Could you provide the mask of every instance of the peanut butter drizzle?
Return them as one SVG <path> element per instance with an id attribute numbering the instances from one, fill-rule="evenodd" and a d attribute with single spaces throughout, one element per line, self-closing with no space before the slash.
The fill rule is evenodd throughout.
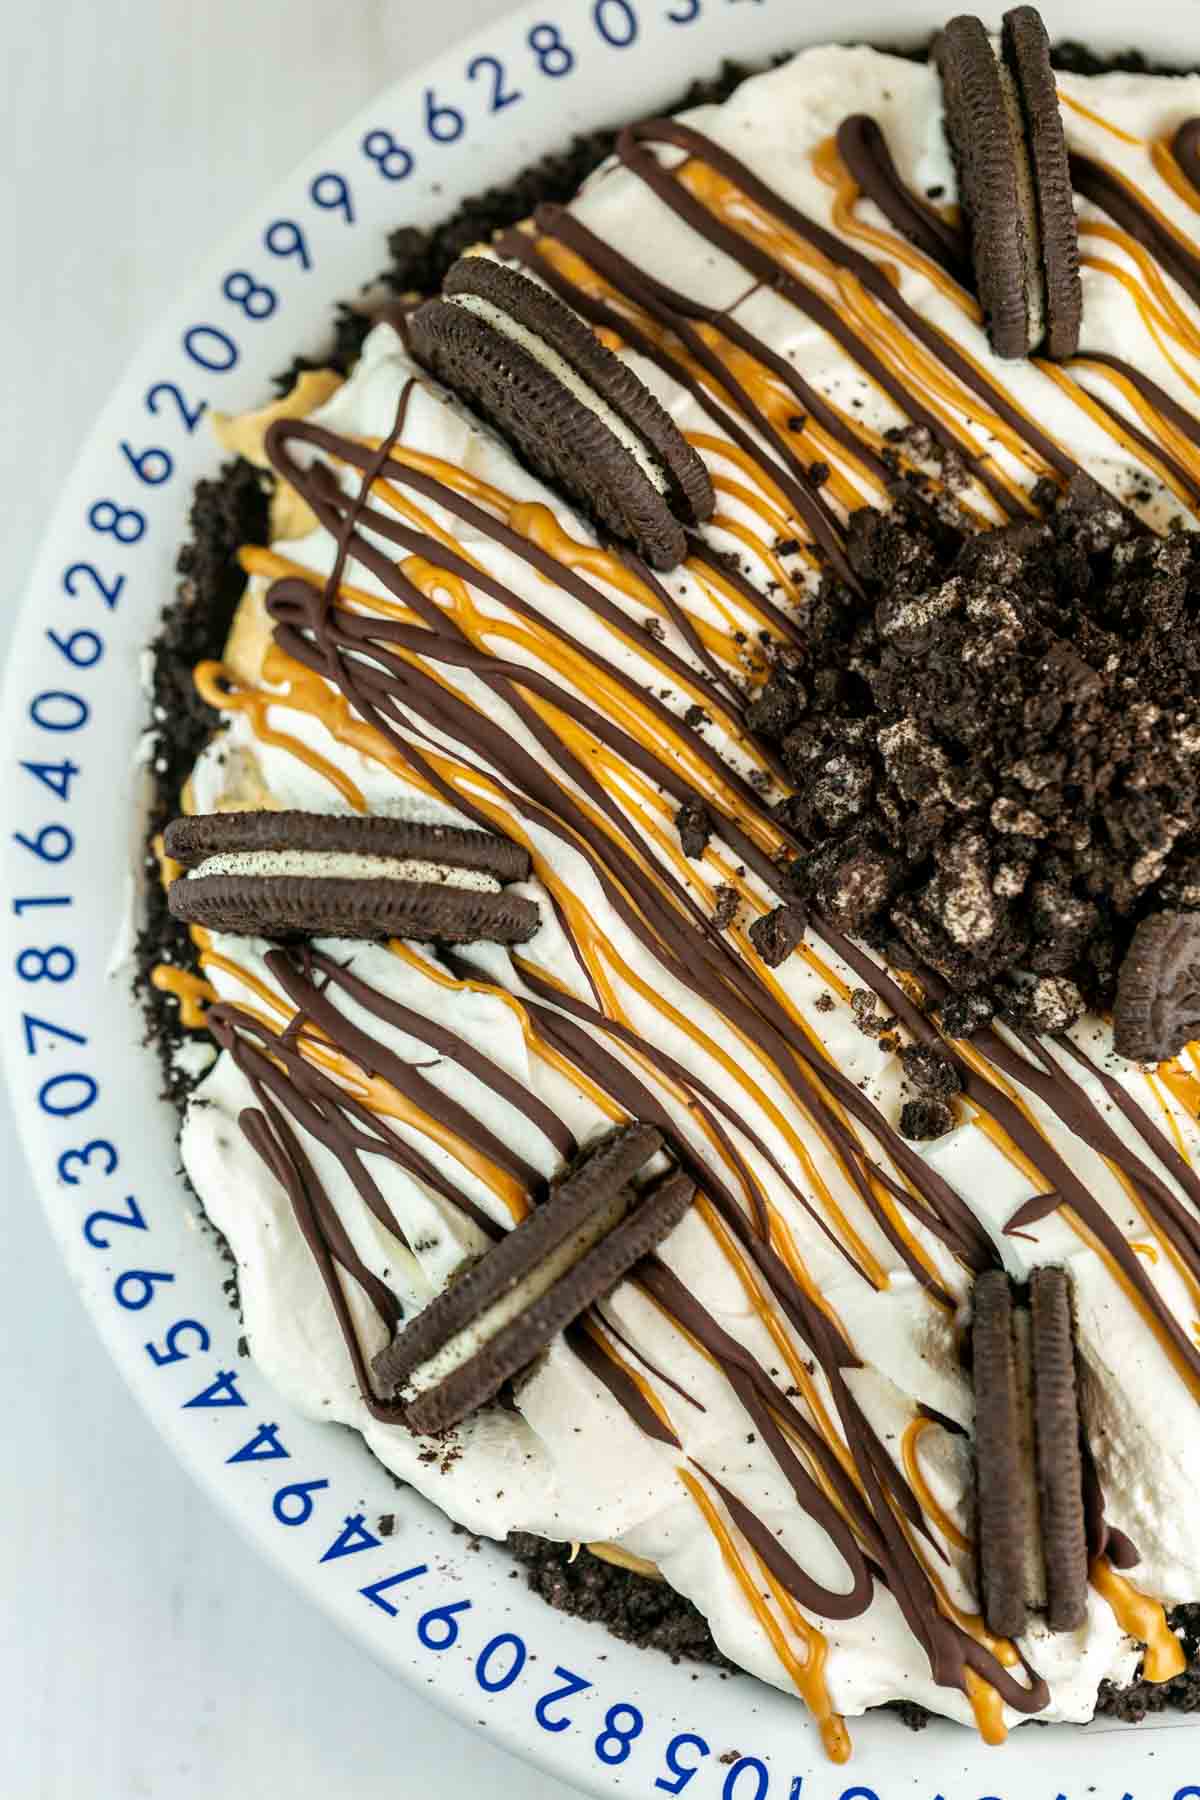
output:
<path id="1" fill-rule="evenodd" d="M 834 1712 L 825 1679 L 827 1643 L 823 1633 L 806 1621 L 792 1602 L 786 1609 L 790 1625 L 804 1638 L 806 1654 L 804 1663 L 796 1656 L 783 1630 L 757 1586 L 727 1526 L 699 1480 L 681 1464 L 676 1471 L 712 1533 L 728 1567 L 784 1669 L 816 1720 L 827 1756 L 836 1763 L 846 1763 L 853 1749 L 843 1718 Z M 783 1592 L 756 1556 L 765 1581 L 774 1594 Z"/>
<path id="2" fill-rule="evenodd" d="M 1185 1113 L 1194 1120 L 1200 1119 L 1200 1081 L 1192 1071 L 1186 1070 L 1178 1057 L 1159 1063 L 1154 1073 L 1157 1079 L 1162 1082 Z"/>
<path id="3" fill-rule="evenodd" d="M 1091 1584 L 1110 1607 L 1121 1630 L 1147 1646 L 1142 1678 L 1151 1684 L 1160 1684 L 1183 1672 L 1187 1665 L 1183 1648 L 1169 1626 L 1162 1604 L 1141 1593 L 1126 1577 L 1116 1571 L 1105 1556 L 1092 1561 L 1089 1572 Z"/>
<path id="4" fill-rule="evenodd" d="M 1130 1246 L 1135 1252 L 1153 1265 L 1157 1264 L 1159 1260 L 1159 1249 L 1154 1243 L 1144 1240 L 1130 1240 Z"/>
<path id="5" fill-rule="evenodd" d="M 999 1692 L 969 1665 L 965 1669 L 966 1693 L 974 1714 L 978 1731 L 983 1741 L 991 1747 L 999 1747 L 1007 1741 L 1008 1729 L 1003 1717 L 1004 1702 Z"/>
<path id="6" fill-rule="evenodd" d="M 961 1551 L 969 1551 L 973 1546 L 973 1540 L 964 1534 L 937 1501 L 920 1467 L 918 1448 L 920 1440 L 937 1422 L 919 1414 L 907 1428 L 902 1439 L 901 1448 L 902 1463 L 909 1483 L 927 1517 L 933 1522 L 948 1542 Z"/>
<path id="7" fill-rule="evenodd" d="M 155 990 L 172 995 L 178 1003 L 180 1022 L 186 1030 L 199 1030 L 206 1026 L 206 1007 L 218 998 L 215 991 L 203 977 L 169 963 L 158 963 L 151 972 L 150 981 Z"/>
<path id="8" fill-rule="evenodd" d="M 1119 127 L 1066 92 L 1060 87 L 1057 92 L 1060 104 L 1104 131 L 1118 141 L 1132 147 L 1144 147 L 1145 140 L 1130 133 Z"/>

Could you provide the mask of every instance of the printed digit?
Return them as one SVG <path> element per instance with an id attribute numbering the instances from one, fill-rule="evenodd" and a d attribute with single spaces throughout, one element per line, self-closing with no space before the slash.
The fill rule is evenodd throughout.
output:
<path id="1" fill-rule="evenodd" d="M 296 1483 L 277 1490 L 273 1500 L 273 1514 L 281 1524 L 290 1527 L 297 1527 L 306 1523 L 315 1509 L 313 1495 L 329 1486 L 328 1478 Z"/>
<path id="2" fill-rule="evenodd" d="M 315 177 L 310 185 L 309 192 L 312 202 L 321 209 L 341 212 L 347 223 L 353 225 L 355 218 L 351 190 L 344 177 L 336 172 L 326 171 Z"/>
<path id="3" fill-rule="evenodd" d="M 80 597 L 75 584 L 79 577 L 85 576 L 104 600 L 109 610 L 115 609 L 123 589 L 125 576 L 119 574 L 111 584 L 106 583 L 94 566 L 89 563 L 74 563 L 64 571 L 63 586 L 67 594 L 74 599 Z"/>
<path id="4" fill-rule="evenodd" d="M 119 1305 L 126 1310 L 135 1311 L 144 1310 L 151 1302 L 159 1285 L 173 1283 L 176 1277 L 170 1272 L 133 1270 L 124 1272 L 114 1283 L 114 1294 Z"/>
<path id="5" fill-rule="evenodd" d="M 81 728 L 89 716 L 89 707 L 81 697 L 73 693 L 59 690 L 49 690 L 37 695 L 30 704 L 29 711 L 31 719 L 40 729 L 56 732 L 70 732 Z M 54 713 L 60 710 L 69 716 L 55 718 Z"/>
<path id="6" fill-rule="evenodd" d="M 92 504 L 87 515 L 89 524 L 97 533 L 114 535 L 122 544 L 131 545 L 141 540 L 147 528 L 146 516 L 137 509 L 120 507 L 110 499 L 101 499 Z"/>
<path id="7" fill-rule="evenodd" d="M 100 660 L 104 652 L 103 642 L 97 633 L 88 629 L 77 630 L 64 637 L 52 629 L 47 629 L 47 637 L 72 665 L 79 668 L 89 668 Z"/>
<path id="8" fill-rule="evenodd" d="M 83 1073 L 64 1073 L 50 1078 L 40 1087 L 38 1099 L 42 1110 L 56 1117 L 71 1117 L 89 1109 L 98 1097 L 98 1085 L 91 1076 Z M 76 1083 L 82 1092 L 82 1098 L 76 1098 Z M 69 1091 L 71 1098 L 63 1097 Z"/>
<path id="9" fill-rule="evenodd" d="M 121 439 L 119 448 L 136 476 L 146 485 L 157 486 L 168 480 L 173 472 L 173 460 L 167 451 L 155 446 L 141 452 L 135 452 L 127 440 Z"/>
<path id="10" fill-rule="evenodd" d="M 500 1693 L 511 1687 L 521 1674 L 527 1658 L 526 1646 L 521 1638 L 513 1633 L 502 1633 L 491 1639 L 479 1654 L 474 1668 L 478 1685 L 487 1693 Z M 491 1669 L 492 1658 L 505 1649 L 510 1653 L 498 1674 Z"/>
<path id="11" fill-rule="evenodd" d="M 147 1353 L 154 1364 L 160 1367 L 167 1366 L 186 1360 L 194 1353 L 205 1353 L 210 1347 L 211 1341 L 209 1332 L 200 1322 L 190 1319 L 184 1319 L 177 1322 L 167 1331 L 162 1348 L 150 1340 L 145 1346 Z M 189 1336 L 196 1340 L 191 1349 L 181 1348 L 182 1341 Z"/>
<path id="12" fill-rule="evenodd" d="M 605 1728 L 596 1739 L 594 1747 L 597 1757 L 607 1765 L 615 1766 L 627 1760 L 631 1752 L 632 1743 L 641 1733 L 644 1727 L 644 1719 L 640 1709 L 628 1703 L 618 1703 L 609 1708 L 605 1716 Z M 628 1719 L 628 1724 L 620 1724 L 622 1716 Z"/>
<path id="13" fill-rule="evenodd" d="M 761 1760 L 753 1757 L 741 1757 L 729 1769 L 722 1788 L 722 1800 L 765 1800 L 768 1789 L 769 1778 L 767 1768 Z M 748 1771 L 754 1772 L 755 1780 L 753 1787 L 743 1782 L 739 1793 L 739 1778 Z"/>
<path id="14" fill-rule="evenodd" d="M 273 255 L 282 258 L 296 256 L 305 272 L 311 270 L 312 264 L 306 238 L 300 226 L 292 220 L 280 219 L 269 225 L 264 234 L 264 246 Z"/>
<path id="15" fill-rule="evenodd" d="M 665 1758 L 667 1768 L 674 1780 L 661 1777 L 656 1778 L 654 1786 L 671 1795 L 679 1795 L 698 1772 L 699 1762 L 710 1754 L 710 1746 L 699 1734 L 684 1732 L 672 1738 L 666 1749 Z M 679 1753 L 686 1748 L 694 1748 L 698 1753 L 698 1760 L 690 1766 L 683 1765 L 679 1760 Z"/>
<path id="16" fill-rule="evenodd" d="M 611 46 L 621 48 L 628 47 L 636 41 L 638 34 L 637 16 L 630 0 L 593 0 L 593 19 L 600 36 Z"/>
<path id="17" fill-rule="evenodd" d="M 27 1013 L 22 1013 L 22 1024 L 27 1054 L 35 1056 L 38 1052 L 37 1035 L 39 1031 L 45 1034 L 52 1049 L 62 1042 L 70 1042 L 84 1046 L 88 1041 L 86 1034 L 79 1033 Z"/>
<path id="18" fill-rule="evenodd" d="M 45 862 L 56 864 L 67 860 L 73 852 L 74 846 L 73 833 L 66 827 L 59 824 L 48 824 L 40 829 L 33 839 L 20 831 L 13 834 L 14 840 Z"/>
<path id="19" fill-rule="evenodd" d="M 478 55 L 471 60 L 467 68 L 467 78 L 473 82 L 485 74 L 490 76 L 489 113 L 495 114 L 524 98 L 522 90 L 506 88 L 506 72 L 503 63 L 494 55 Z"/>
<path id="20" fill-rule="evenodd" d="M 191 326 L 184 334 L 183 345 L 186 354 L 198 366 L 210 372 L 225 373 L 235 367 L 239 359 L 238 348 L 228 334 L 218 327 L 206 324 Z"/>
<path id="21" fill-rule="evenodd" d="M 15 965 L 18 976 L 23 982 L 32 983 L 47 980 L 56 985 L 70 980 L 76 972 L 76 956 L 67 946 L 56 945 L 43 950 L 35 947 L 28 947 L 18 954 Z"/>
<path id="22" fill-rule="evenodd" d="M 278 303 L 276 294 L 270 287 L 256 282 L 251 274 L 244 270 L 235 270 L 226 276 L 222 283 L 222 293 L 233 304 L 239 307 L 246 316 L 255 321 L 266 319 L 274 313 Z"/>
<path id="23" fill-rule="evenodd" d="M 119 1159 L 117 1150 L 108 1140 L 96 1139 L 88 1142 L 81 1149 L 70 1149 L 60 1155 L 57 1165 L 58 1180 L 69 1186 L 79 1186 L 83 1178 L 80 1174 L 72 1174 L 67 1171 L 77 1163 L 82 1169 L 89 1169 L 93 1159 L 102 1156 L 106 1159 L 104 1165 L 97 1170 L 101 1175 L 109 1176 L 117 1169 Z M 106 1244 L 97 1247 L 107 1248 Z"/>
<path id="24" fill-rule="evenodd" d="M 70 784 L 74 777 L 80 773 L 80 767 L 67 758 L 57 762 L 22 761 L 20 766 L 63 802 L 68 802 Z"/>
<path id="25" fill-rule="evenodd" d="M 557 1665 L 553 1673 L 563 1684 L 551 1690 L 539 1699 L 534 1710 L 535 1719 L 542 1729 L 555 1733 L 567 1730 L 572 1722 L 570 1717 L 550 1718 L 549 1709 L 563 1700 L 589 1689 L 592 1684 L 589 1679 L 580 1676 Z"/>
<path id="26" fill-rule="evenodd" d="M 173 382 L 157 382 L 149 389 L 145 397 L 145 403 L 151 414 L 158 416 L 160 396 L 169 396 L 184 424 L 186 430 L 189 434 L 195 431 L 207 408 L 207 403 L 202 400 L 194 407 L 190 406 L 180 388 Z"/>
<path id="27" fill-rule="evenodd" d="M 665 16 L 669 22 L 680 24 L 690 23 L 700 16 L 702 7 L 702 0 L 683 0 L 681 5 L 668 11 Z"/>
<path id="28" fill-rule="evenodd" d="M 426 1611 L 418 1621 L 417 1630 L 420 1641 L 427 1649 L 439 1653 L 451 1647 L 457 1640 L 459 1633 L 458 1615 L 472 1607 L 472 1600 L 466 1599 Z"/>
<path id="29" fill-rule="evenodd" d="M 412 173 L 415 163 L 411 152 L 397 143 L 390 131 L 383 129 L 376 129 L 367 133 L 363 140 L 362 149 L 368 159 L 376 164 L 382 176 L 390 181 L 399 181 L 407 178 Z"/>
<path id="30" fill-rule="evenodd" d="M 70 906 L 72 902 L 71 896 L 30 896 L 17 898 L 12 901 L 12 910 L 15 915 L 22 916 L 26 911 L 39 908 L 48 907 Z"/>
<path id="31" fill-rule="evenodd" d="M 462 113 L 455 107 L 439 103 L 432 88 L 426 88 L 424 95 L 425 127 L 427 135 L 437 143 L 451 143 L 461 137 L 465 129 L 465 120 Z"/>
<path id="32" fill-rule="evenodd" d="M 111 1239 L 100 1236 L 97 1228 L 104 1223 L 119 1227 L 140 1230 L 148 1229 L 143 1215 L 133 1196 L 127 1196 L 125 1212 L 98 1209 L 89 1214 L 84 1223 L 83 1236 L 90 1246 L 104 1250 L 111 1248 Z M 115 1152 L 114 1160 L 106 1172 L 110 1173 L 115 1166 Z M 68 1152 L 69 1156 L 78 1157 L 80 1152 Z M 93 1144 L 89 1149 L 97 1147 Z"/>
<path id="33" fill-rule="evenodd" d="M 527 40 L 536 57 L 540 72 L 552 78 L 558 78 L 569 74 L 575 63 L 574 53 L 564 43 L 557 27 L 549 23 L 538 23 L 530 29 Z"/>
<path id="34" fill-rule="evenodd" d="M 399 1609 L 384 1596 L 395 1587 L 428 1573 L 428 1565 L 421 1564 L 359 1589 L 360 1594 L 371 1604 L 391 1617 L 398 1616 Z"/>

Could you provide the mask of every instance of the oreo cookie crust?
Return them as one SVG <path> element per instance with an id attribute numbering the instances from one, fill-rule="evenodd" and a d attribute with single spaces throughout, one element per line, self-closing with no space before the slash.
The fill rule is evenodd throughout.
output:
<path id="1" fill-rule="evenodd" d="M 189 816 L 170 823 L 163 837 L 166 854 L 191 872 L 171 883 L 167 903 L 175 919 L 214 930 L 286 940 L 316 935 L 371 939 L 395 936 L 426 942 L 526 942 L 538 928 L 541 916 L 532 900 L 503 892 L 504 885 L 529 875 L 529 858 L 518 845 L 485 832 L 385 818 L 312 814 L 288 810 Z"/>
<path id="2" fill-rule="evenodd" d="M 640 1195 L 628 1184 L 663 1144 L 655 1128 L 634 1124 L 619 1130 L 517 1227 L 422 1310 L 375 1360 L 375 1375 L 384 1391 L 399 1390 L 405 1396 L 405 1421 L 415 1433 L 436 1434 L 458 1423 L 493 1398 L 507 1380 L 529 1365 L 559 1332 L 610 1290 L 673 1229 L 693 1202 L 694 1182 L 677 1173 Z"/>
<path id="3" fill-rule="evenodd" d="M 684 559 L 687 528 L 712 515 L 716 500 L 705 466 L 647 387 L 565 304 L 539 284 L 485 255 L 462 257 L 447 276 L 442 297 L 416 308 L 407 323 L 411 351 L 441 380 L 476 407 L 513 442 L 534 469 L 559 487 L 617 536 L 630 542 L 655 569 L 670 570 Z"/>
<path id="4" fill-rule="evenodd" d="M 999 56 L 981 20 L 969 14 L 955 17 L 936 40 L 935 57 L 943 82 L 946 132 L 955 161 L 978 294 L 993 352 L 1006 360 L 1017 360 L 1040 348 L 1056 359 L 1071 355 L 1077 349 L 1082 309 L 1078 241 L 1065 136 L 1045 29 L 1035 9 L 1021 6 L 1005 15 Z"/>

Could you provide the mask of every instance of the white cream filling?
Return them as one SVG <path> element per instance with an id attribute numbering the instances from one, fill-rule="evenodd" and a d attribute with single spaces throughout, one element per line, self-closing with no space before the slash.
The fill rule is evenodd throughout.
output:
<path id="1" fill-rule="evenodd" d="M 307 850 L 262 850 L 219 853 L 209 857 L 189 872 L 189 880 L 217 876 L 284 877 L 316 877 L 354 879 L 388 879 L 412 883 L 427 883 L 487 893 L 501 892 L 501 882 L 487 873 L 427 860 L 379 856 L 363 853 Z"/>
<path id="2" fill-rule="evenodd" d="M 487 1343 L 545 1293 L 621 1220 L 628 1208 L 629 1190 L 622 1190 L 602 1209 L 582 1223 L 578 1230 L 509 1290 L 446 1342 L 438 1351 L 412 1373 L 406 1386 L 418 1393 L 431 1389 L 484 1348 Z"/>
<path id="3" fill-rule="evenodd" d="M 661 494 L 667 491 L 666 473 L 640 437 L 583 377 L 555 350 L 540 337 L 491 302 L 477 295 L 461 294 L 445 298 L 480 318 L 524 349 L 596 417 L 633 457 L 644 476 Z"/>
<path id="4" fill-rule="evenodd" d="M 1000 82 L 1013 147 L 1019 207 L 1026 249 L 1025 272 L 1028 326 L 1027 344 L 1031 352 L 1041 344 L 1046 332 L 1046 287 L 1040 222 L 1031 154 L 1026 142 L 1024 116 L 1016 81 L 1002 54 L 997 51 Z"/>

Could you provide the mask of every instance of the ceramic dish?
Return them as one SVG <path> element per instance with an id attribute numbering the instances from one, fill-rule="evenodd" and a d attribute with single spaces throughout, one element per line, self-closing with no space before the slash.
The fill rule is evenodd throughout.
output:
<path id="1" fill-rule="evenodd" d="M 298 347 L 321 344 L 331 306 L 378 270 L 387 229 L 435 221 L 486 180 L 502 179 L 580 129 L 648 112 L 729 55 L 750 61 L 820 38 L 919 39 L 944 19 L 945 6 L 848 3 L 835 16 L 792 0 L 541 0 L 386 91 L 258 208 L 189 287 L 120 382 L 65 487 L 13 642 L 5 697 L 3 1044 L 30 1169 L 65 1257 L 111 1353 L 167 1442 L 259 1546 L 378 1659 L 507 1746 L 589 1792 L 689 1793 L 689 1800 L 1028 1800 L 1098 1793 L 1116 1800 L 1200 1800 L 1200 1742 L 1178 1718 L 1138 1727 L 1022 1729 L 1000 1753 L 948 1723 L 913 1735 L 885 1714 L 856 1722 L 854 1763 L 832 1767 L 802 1706 L 756 1681 L 670 1663 L 552 1611 L 526 1590 L 499 1549 L 470 1554 L 443 1516 L 389 1479 L 356 1438 L 293 1415 L 238 1350 L 239 1324 L 221 1288 L 228 1271 L 178 1177 L 175 1112 L 158 1097 L 158 1065 L 145 1047 L 122 950 L 141 842 L 136 754 L 145 714 L 138 667 L 172 580 L 192 484 L 219 460 L 203 414 L 255 404 Z M 1146 52 L 1196 60 L 1189 8 L 1164 0 L 1130 11 L 1110 0 L 1079 4 L 1046 4 L 1050 31 L 1116 49 L 1137 33 Z"/>

